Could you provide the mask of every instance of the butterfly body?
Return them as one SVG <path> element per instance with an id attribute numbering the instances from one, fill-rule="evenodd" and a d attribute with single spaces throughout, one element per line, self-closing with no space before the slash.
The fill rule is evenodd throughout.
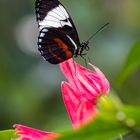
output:
<path id="1" fill-rule="evenodd" d="M 80 43 L 77 31 L 72 20 L 70 16 L 62 4 L 57 0 L 36 0 L 36 15 L 39 28 L 40 32 L 39 31 L 38 44 L 38 49 L 43 57 L 49 62 L 53 64 L 58 64 L 73 57 L 73 56 L 76 57 L 79 55 L 81 55 L 82 57 L 83 50 L 87 50 L 89 48 L 88 46 L 88 42 L 80 44 Z"/>

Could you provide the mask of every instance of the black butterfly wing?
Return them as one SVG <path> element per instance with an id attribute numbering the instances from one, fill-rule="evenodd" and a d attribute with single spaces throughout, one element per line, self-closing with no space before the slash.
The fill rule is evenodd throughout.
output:
<path id="1" fill-rule="evenodd" d="M 64 32 L 62 32 L 55 28 L 43 28 L 40 32 L 38 40 L 38 48 L 42 56 L 49 62 L 53 64 L 57 64 L 62 62 L 72 57 L 75 49 L 76 49 L 77 46 L 76 45 Z"/>
<path id="2" fill-rule="evenodd" d="M 37 20 L 40 31 L 38 42 L 39 50 L 44 58 L 51 63 L 56 64 L 64 61 L 72 57 L 75 50 L 77 50 L 80 45 L 80 43 L 78 35 L 75 27 L 71 18 L 66 10 L 62 4 L 57 0 L 37 0 L 36 3 L 36 12 Z"/>

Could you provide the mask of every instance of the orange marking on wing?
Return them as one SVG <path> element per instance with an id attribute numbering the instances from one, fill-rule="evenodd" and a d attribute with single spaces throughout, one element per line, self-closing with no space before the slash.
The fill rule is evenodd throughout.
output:
<path id="1" fill-rule="evenodd" d="M 66 51 L 65 51 L 67 58 L 71 58 L 73 56 L 71 52 L 68 50 Z"/>
<path id="2" fill-rule="evenodd" d="M 68 50 L 68 46 L 60 39 L 59 38 L 55 38 L 54 40 L 65 53 L 67 57 L 67 58 L 71 58 L 73 54 L 72 53 L 72 52 Z"/>

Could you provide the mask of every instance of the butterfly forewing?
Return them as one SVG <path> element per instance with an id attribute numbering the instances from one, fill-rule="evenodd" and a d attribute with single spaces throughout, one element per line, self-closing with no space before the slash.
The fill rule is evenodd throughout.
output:
<path id="1" fill-rule="evenodd" d="M 55 64 L 60 63 L 72 57 L 75 50 L 77 50 L 80 45 L 79 38 L 75 27 L 71 18 L 66 10 L 62 4 L 57 0 L 37 0 L 36 3 L 36 12 L 37 20 L 40 31 L 38 42 L 39 50 L 44 58 L 51 63 Z"/>
<path id="2" fill-rule="evenodd" d="M 59 5 L 59 1 L 55 0 L 36 0 L 35 7 L 36 11 L 36 15 L 38 23 L 40 24 L 41 21 L 43 21 L 47 14 Z"/>

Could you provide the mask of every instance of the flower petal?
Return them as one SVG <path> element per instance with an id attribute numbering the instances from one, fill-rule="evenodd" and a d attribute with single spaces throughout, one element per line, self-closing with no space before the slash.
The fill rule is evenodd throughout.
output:
<path id="1" fill-rule="evenodd" d="M 59 65 L 63 73 L 69 82 L 73 89 L 79 91 L 82 96 L 89 100 L 94 102 L 100 94 L 105 94 L 109 92 L 109 83 L 108 81 L 102 72 L 95 66 L 91 64 L 90 64 L 95 70 L 96 71 L 92 71 L 78 64 L 71 59 L 65 61 Z"/>
<path id="2" fill-rule="evenodd" d="M 95 105 L 94 105 L 90 102 L 86 100 L 81 100 L 80 104 L 79 105 L 75 114 L 75 121 L 76 119 L 74 126 L 74 128 L 78 128 L 88 123 L 96 117 L 97 117 L 98 113 L 98 111 Z"/>
<path id="3" fill-rule="evenodd" d="M 74 128 L 78 128 L 83 125 L 87 123 L 91 120 L 96 116 L 97 116 L 98 112 L 95 106 L 96 105 L 94 105 L 85 98 L 81 98 L 80 95 L 81 94 L 77 92 L 79 91 L 75 91 L 71 88 L 70 84 L 69 84 L 65 82 L 63 82 L 62 85 L 62 94 L 65 105 L 71 120 Z"/>
<path id="4" fill-rule="evenodd" d="M 109 82 L 105 76 L 101 71 L 100 69 L 93 65 L 89 63 L 89 65 L 93 67 L 93 69 L 95 69 L 97 75 L 100 79 L 101 91 L 101 92 L 105 94 L 108 93 L 109 93 L 110 89 L 110 85 Z"/>
<path id="5" fill-rule="evenodd" d="M 85 73 L 88 71 L 88 72 L 91 71 L 83 67 L 76 63 L 77 62 L 72 61 L 72 59 L 68 59 L 70 60 L 65 61 L 62 63 L 60 65 L 61 70 L 71 85 L 74 90 L 79 90 L 81 95 L 86 96 L 88 96 L 85 98 L 89 98 L 91 100 L 94 98 L 92 94 L 89 93 L 94 93 L 96 92 L 95 88 L 93 88 L 87 78 L 84 74 Z M 84 69 L 86 71 L 82 71 L 80 68 Z M 92 70 L 91 72 L 93 73 Z M 85 94 L 88 93 L 90 94 Z"/>
<path id="6" fill-rule="evenodd" d="M 13 127 L 17 130 L 19 131 L 15 133 L 20 136 L 20 137 L 15 140 L 52 140 L 60 135 L 58 135 L 58 134 L 50 132 L 47 132 L 39 130 L 25 126 L 19 124 L 15 124 Z"/>
<path id="7" fill-rule="evenodd" d="M 75 62 L 71 59 L 69 59 L 61 63 L 60 64 L 60 68 L 64 75 L 70 83 L 71 84 L 73 85 L 73 89 L 77 89 L 78 88 L 76 80 L 78 79 L 75 77 L 75 76 L 77 72 L 76 71 Z"/>
<path id="8" fill-rule="evenodd" d="M 74 91 L 69 84 L 70 83 L 64 82 L 62 82 L 62 87 L 61 85 L 62 89 L 62 94 L 64 102 L 65 105 L 69 115 L 73 125 L 75 122 L 74 118 L 75 114 L 76 111 L 78 106 L 79 106 L 79 103 L 81 99 L 80 94 L 75 92 Z"/>

